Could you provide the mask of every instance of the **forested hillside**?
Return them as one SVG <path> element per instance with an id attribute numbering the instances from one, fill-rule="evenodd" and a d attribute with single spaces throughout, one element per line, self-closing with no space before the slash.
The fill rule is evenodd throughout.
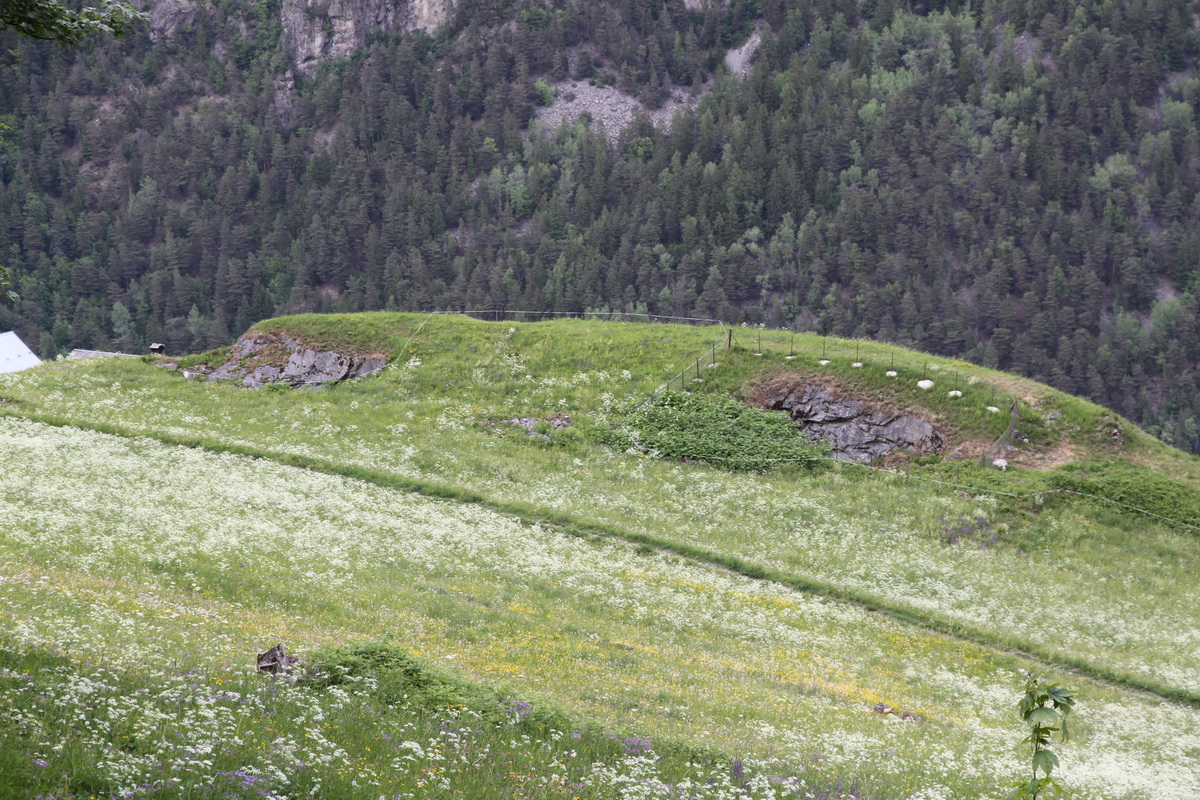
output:
<path id="1" fill-rule="evenodd" d="M 70 50 L 5 38 L 9 56 L 0 79 L 0 120 L 8 125 L 0 155 L 0 261 L 14 269 L 22 302 L 0 310 L 0 329 L 14 327 L 43 356 L 73 347 L 137 349 L 161 339 L 176 351 L 222 345 L 259 318 L 294 310 L 497 308 L 568 311 L 605 308 L 700 316 L 893 341 L 1027 374 L 1113 407 L 1177 446 L 1199 450 L 1200 266 L 1200 80 L 1194 73 L 1197 4 L 1183 0 L 889 2 L 744 1 L 699 7 L 676 0 L 535 3 L 462 0 L 438 33 L 380 33 L 349 58 L 324 60 L 311 76 L 293 66 L 276 1 L 200 0 L 180 24 Z M 654 109 L 675 88 L 704 95 L 661 130 L 640 119 L 616 136 L 596 124 L 543 130 L 535 111 L 588 81 L 617 87 Z M 743 42 L 756 25 L 763 37 L 752 69 L 741 81 L 720 66 L 726 49 Z"/>

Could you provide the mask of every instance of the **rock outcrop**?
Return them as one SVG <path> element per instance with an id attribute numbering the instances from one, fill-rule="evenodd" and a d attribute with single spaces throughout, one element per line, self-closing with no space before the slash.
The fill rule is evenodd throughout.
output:
<path id="1" fill-rule="evenodd" d="M 869 407 L 860 401 L 837 397 L 826 388 L 818 386 L 798 386 L 766 399 L 765 407 L 786 412 L 815 440 L 829 440 L 833 445 L 835 458 L 865 462 L 884 457 L 896 450 L 914 451 L 923 455 L 940 452 L 945 440 L 932 424 L 919 417 Z"/>
<path id="2" fill-rule="evenodd" d="M 280 14 L 284 38 L 292 53 L 299 73 L 308 77 L 314 73 L 320 60 L 331 57 L 347 56 L 364 46 L 371 33 L 403 30 L 432 32 L 448 22 L 453 5 L 451 0 L 283 0 Z"/>
<path id="3" fill-rule="evenodd" d="M 194 22 L 196 13 L 196 5 L 194 0 L 155 0 L 150 11 L 149 27 L 152 40 L 170 39 L 177 35 L 181 30 L 189 29 Z"/>
<path id="4" fill-rule="evenodd" d="M 348 355 L 306 347 L 291 337 L 275 338 L 248 337 L 240 340 L 233 348 L 228 362 L 207 375 L 207 381 L 229 380 L 236 381 L 249 388 L 257 388 L 270 384 L 287 384 L 295 388 L 317 386 L 365 376 L 378 371 L 386 365 L 386 358 L 381 355 Z"/>
<path id="5" fill-rule="evenodd" d="M 700 98 L 679 87 L 674 87 L 669 98 L 659 109 L 649 110 L 637 98 L 629 96 L 610 86 L 594 86 L 584 81 L 565 80 L 552 86 L 556 94 L 555 102 L 550 106 L 537 108 L 536 114 L 545 125 L 545 133 L 553 135 L 565 120 L 574 120 L 584 113 L 594 123 L 603 125 L 606 136 L 611 143 L 617 143 L 621 133 L 639 113 L 645 114 L 656 127 L 668 129 L 674 113 L 680 109 L 694 106 Z"/>

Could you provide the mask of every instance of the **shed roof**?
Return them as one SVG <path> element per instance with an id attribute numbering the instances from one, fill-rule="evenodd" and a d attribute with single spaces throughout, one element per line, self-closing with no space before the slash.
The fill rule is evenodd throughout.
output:
<path id="1" fill-rule="evenodd" d="M 0 374 L 16 372 L 38 365 L 41 361 L 25 344 L 14 331 L 0 333 Z"/>

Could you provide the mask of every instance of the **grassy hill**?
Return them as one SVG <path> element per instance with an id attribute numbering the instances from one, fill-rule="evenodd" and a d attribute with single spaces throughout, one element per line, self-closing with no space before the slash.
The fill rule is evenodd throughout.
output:
<path id="1" fill-rule="evenodd" d="M 192 380 L 154 360 L 62 361 L 0 379 L 0 705 L 18 721 L 0 738 L 0 751 L 17 796 L 115 794 L 193 797 L 574 797 L 689 796 L 949 798 L 998 797 L 1021 775 L 1016 670 L 1041 671 L 1082 690 L 1076 735 L 1060 752 L 1065 783 L 1085 797 L 1189 798 L 1200 794 L 1200 633 L 1191 611 L 1200 604 L 1197 460 L 1168 448 L 1104 409 L 1000 372 L 879 345 L 746 329 L 713 328 L 571 320 L 511 324 L 445 316 L 376 314 L 282 318 L 255 325 L 256 335 L 287 335 L 324 350 L 387 353 L 391 364 L 378 376 L 316 390 L 256 390 Z M 932 419 L 948 436 L 941 456 L 889 460 L 891 471 L 824 462 L 742 471 L 615 446 L 636 408 L 672 380 L 698 397 L 752 398 L 765 381 L 802 380 Z M 305 658 L 309 678 L 281 684 L 250 675 L 254 655 L 279 641 Z M 1006 473 L 979 464 L 979 453 L 1008 430 L 1015 401 L 1020 444 Z M 1173 521 L 1058 490 L 1066 488 L 1145 509 Z M 220 352 L 178 363 L 192 369 L 229 358 Z M 541 419 L 530 432 L 512 418 Z"/>

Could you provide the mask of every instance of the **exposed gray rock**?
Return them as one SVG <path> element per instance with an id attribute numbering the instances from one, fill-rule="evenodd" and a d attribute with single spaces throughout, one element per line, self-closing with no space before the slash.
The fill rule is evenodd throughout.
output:
<path id="1" fill-rule="evenodd" d="M 241 362 L 258 351 L 265 342 L 263 340 L 242 338 L 232 347 L 228 362 L 211 372 L 207 377 L 208 381 L 239 379 L 245 376 L 247 371 Z"/>
<path id="2" fill-rule="evenodd" d="M 282 76 L 276 76 L 273 80 L 274 98 L 272 108 L 276 119 L 284 128 L 291 128 L 295 123 L 295 80 L 293 72 L 289 69 Z"/>
<path id="3" fill-rule="evenodd" d="M 454 0 L 283 0 L 280 12 L 284 38 L 294 57 L 298 71 L 305 76 L 311 76 L 322 58 L 348 56 L 365 45 L 368 38 L 372 33 L 405 30 L 419 30 L 430 33 L 448 22 Z"/>
<path id="4" fill-rule="evenodd" d="M 565 120 L 574 120 L 585 112 L 595 124 L 603 124 L 606 137 L 613 143 L 617 142 L 621 133 L 638 113 L 645 113 L 658 128 L 668 129 L 675 112 L 682 108 L 690 108 L 699 101 L 699 96 L 679 87 L 674 87 L 669 98 L 660 108 L 653 110 L 646 108 L 638 99 L 622 93 L 614 87 L 599 85 L 593 86 L 585 81 L 566 80 L 552 85 L 557 97 L 551 106 L 538 108 L 535 113 L 544 124 L 544 133 L 552 136 Z"/>
<path id="5" fill-rule="evenodd" d="M 281 376 L 273 377 L 274 381 L 281 380 L 289 382 L 294 386 L 305 384 L 321 384 L 335 382 L 358 377 L 378 370 L 387 362 L 383 359 L 341 355 L 334 352 L 306 349 L 302 352 L 295 352 L 291 354 Z"/>
<path id="6" fill-rule="evenodd" d="M 180 31 L 191 27 L 194 21 L 196 12 L 196 6 L 194 0 L 154 0 L 150 15 L 149 26 L 152 40 L 157 40 L 161 38 L 171 39 Z"/>
<path id="7" fill-rule="evenodd" d="M 787 392 L 768 399 L 767 408 L 787 412 L 813 440 L 829 440 L 833 445 L 835 458 L 865 462 L 886 456 L 896 450 L 909 450 L 925 455 L 940 452 L 945 438 L 928 422 L 916 416 L 899 414 L 867 407 L 860 401 L 836 397 L 824 387 L 797 387 Z"/>
<path id="8" fill-rule="evenodd" d="M 513 418 L 504 421 L 510 424 L 524 428 L 527 432 L 525 436 L 531 438 L 540 438 L 550 440 L 549 436 L 535 432 L 536 426 L 542 422 L 547 422 L 552 429 L 557 430 L 573 427 L 568 415 L 561 413 L 556 413 L 544 418 Z"/>
<path id="9" fill-rule="evenodd" d="M 272 366 L 261 366 L 256 369 L 242 381 L 243 385 L 249 388 L 257 388 L 267 384 L 278 382 L 281 371 L 279 368 Z"/>
<path id="10" fill-rule="evenodd" d="M 381 356 L 345 355 L 330 351 L 319 351 L 305 347 L 289 336 L 282 339 L 243 338 L 231 349 L 229 361 L 209 374 L 207 380 L 234 380 L 249 388 L 258 388 L 264 385 L 286 383 L 295 388 L 317 386 L 365 376 L 378 371 L 386 365 L 386 359 Z M 285 356 L 287 361 L 283 367 L 278 366 Z"/>
<path id="11" fill-rule="evenodd" d="M 752 60 L 761 42 L 761 27 L 756 26 L 750 37 L 741 47 L 727 51 L 724 58 L 724 62 L 728 70 L 739 78 L 743 78 L 750 72 Z"/>

